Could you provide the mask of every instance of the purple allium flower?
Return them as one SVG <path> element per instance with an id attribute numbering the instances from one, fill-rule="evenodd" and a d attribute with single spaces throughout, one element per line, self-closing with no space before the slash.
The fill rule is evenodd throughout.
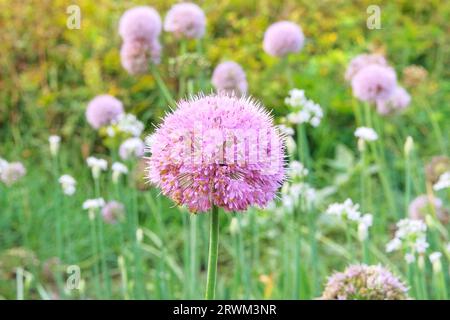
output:
<path id="1" fill-rule="evenodd" d="M 16 182 L 26 174 L 26 169 L 21 162 L 12 162 L 11 163 L 7 163 L 4 167 L 3 166 L 0 172 L 0 179 L 5 185 L 10 186 Z"/>
<path id="2" fill-rule="evenodd" d="M 219 64 L 215 69 L 212 76 L 212 83 L 218 92 L 229 94 L 234 94 L 238 96 L 245 95 L 247 91 L 247 86 L 248 86 L 245 73 L 241 66 L 235 62 L 231 61 L 227 61 Z"/>
<path id="3" fill-rule="evenodd" d="M 407 91 L 403 87 L 397 86 L 391 96 L 386 100 L 381 100 L 377 101 L 377 112 L 382 115 L 388 115 L 392 113 L 401 111 L 405 109 L 410 103 L 411 97 Z"/>
<path id="4" fill-rule="evenodd" d="M 111 201 L 107 203 L 106 203 L 101 212 L 103 220 L 107 223 L 112 224 L 114 224 L 123 219 L 123 218 L 125 214 L 125 208 L 123 204 L 116 201 Z"/>
<path id="5" fill-rule="evenodd" d="M 304 44 L 304 35 L 302 31 L 301 27 L 294 23 L 289 21 L 281 21 L 273 24 L 267 29 L 264 36 L 263 45 L 264 50 L 270 55 L 279 57 L 283 57 L 289 53 L 294 53 L 300 51 Z"/>
<path id="6" fill-rule="evenodd" d="M 119 154 L 122 160 L 127 160 L 133 158 L 141 158 L 144 154 L 145 145 L 143 141 L 139 138 L 135 137 L 126 140 L 120 145 L 119 150 Z"/>
<path id="7" fill-rule="evenodd" d="M 193 3 L 179 3 L 174 5 L 173 5 L 167 14 L 164 23 L 164 29 L 165 31 L 174 33 L 175 36 L 179 38 L 183 37 L 188 38 L 202 38 L 205 32 L 206 23 L 206 19 L 205 15 L 203 11 L 200 7 Z"/>
<path id="8" fill-rule="evenodd" d="M 161 32 L 162 25 L 160 16 L 156 10 L 148 6 L 140 6 L 129 9 L 125 12 L 120 19 L 119 26 L 119 34 L 124 42 L 127 41 L 140 41 L 145 40 L 150 43 L 157 39 Z"/>
<path id="9" fill-rule="evenodd" d="M 165 117 L 163 123 L 154 133 L 149 151 L 151 155 L 148 161 L 149 180 L 161 188 L 163 194 L 173 199 L 177 204 L 184 205 L 192 212 L 206 212 L 214 205 L 223 208 L 227 211 L 242 211 L 253 205 L 263 206 L 273 199 L 285 177 L 284 160 L 284 146 L 278 130 L 273 126 L 272 118 L 259 103 L 247 98 L 240 98 L 219 94 L 215 95 L 196 97 L 186 101 L 180 101 L 176 110 Z"/>
<path id="10" fill-rule="evenodd" d="M 449 219 L 449 213 L 445 208 L 442 200 L 436 197 L 430 198 L 428 195 L 424 194 L 415 198 L 410 204 L 408 208 L 408 213 L 410 218 L 413 219 L 425 221 L 426 215 L 432 215 L 436 214 L 436 217 L 444 224 L 448 223 Z"/>
<path id="11" fill-rule="evenodd" d="M 360 100 L 368 102 L 376 102 L 380 100 L 388 100 L 397 87 L 397 81 L 395 72 L 392 68 L 373 64 L 361 69 L 352 79 L 351 83 L 353 91 L 353 95 Z"/>
<path id="12" fill-rule="evenodd" d="M 383 55 L 377 54 L 360 54 L 351 60 L 346 70 L 345 74 L 345 78 L 347 81 L 351 81 L 353 77 L 357 73 L 363 68 L 369 65 L 375 64 L 377 65 L 384 66 L 388 67 L 388 64 L 386 60 Z"/>
<path id="13" fill-rule="evenodd" d="M 161 51 L 162 47 L 157 39 L 155 39 L 150 41 L 146 40 L 126 40 L 122 45 L 120 52 L 121 63 L 123 67 L 129 74 L 134 75 L 143 74 L 147 72 L 150 62 L 154 64 L 160 64 Z"/>
<path id="14" fill-rule="evenodd" d="M 94 129 L 98 129 L 103 126 L 109 124 L 117 117 L 124 112 L 123 106 L 121 101 L 112 96 L 106 94 L 97 96 L 89 102 L 86 112 L 86 118 L 88 122 Z"/>
<path id="15" fill-rule="evenodd" d="M 358 264 L 349 266 L 344 272 L 336 273 L 329 278 L 321 298 L 328 300 L 405 300 L 409 298 L 407 293 L 408 289 L 405 284 L 396 277 L 389 271 L 380 265 L 370 265 Z"/>
<path id="16" fill-rule="evenodd" d="M 427 180 L 433 185 L 438 181 L 440 176 L 446 172 L 450 171 L 450 158 L 446 156 L 436 156 L 431 159 L 431 161 L 426 165 L 425 170 L 425 172 Z"/>

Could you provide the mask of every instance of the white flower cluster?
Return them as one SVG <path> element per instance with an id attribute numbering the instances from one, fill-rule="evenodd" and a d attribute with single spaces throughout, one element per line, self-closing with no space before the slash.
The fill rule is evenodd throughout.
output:
<path id="1" fill-rule="evenodd" d="M 358 138 L 368 142 L 377 140 L 378 139 L 378 135 L 375 131 L 374 129 L 367 127 L 360 127 L 356 129 L 354 135 Z"/>
<path id="2" fill-rule="evenodd" d="M 450 188 L 450 171 L 447 171 L 441 175 L 436 183 L 434 184 L 433 188 L 436 192 L 437 191 L 445 189 Z"/>
<path id="3" fill-rule="evenodd" d="M 289 177 L 292 179 L 302 179 L 306 177 L 309 173 L 308 169 L 300 162 L 295 160 L 293 161 L 291 161 L 289 165 Z"/>
<path id="4" fill-rule="evenodd" d="M 89 168 L 90 167 L 91 169 L 93 178 L 96 179 L 98 179 L 101 171 L 106 171 L 108 165 L 106 160 L 93 157 L 88 157 L 86 161 Z"/>
<path id="5" fill-rule="evenodd" d="M 334 203 L 330 204 L 326 211 L 327 214 L 335 216 L 339 218 L 344 221 L 351 221 L 357 223 L 358 227 L 358 231 L 359 239 L 362 241 L 366 239 L 368 235 L 369 228 L 373 225 L 373 217 L 371 213 L 362 214 L 360 211 L 360 205 L 354 202 L 349 198 L 342 203 Z"/>
<path id="6" fill-rule="evenodd" d="M 54 135 L 53 135 L 48 138 L 50 151 L 50 154 L 54 157 L 58 154 L 61 140 L 60 136 Z"/>
<path id="7" fill-rule="evenodd" d="M 306 123 L 310 123 L 313 127 L 317 127 L 320 123 L 323 116 L 323 111 L 320 105 L 311 100 L 307 99 L 305 95 L 304 90 L 297 89 L 293 89 L 289 91 L 289 96 L 285 98 L 285 104 L 295 110 L 287 116 L 287 120 L 293 124 Z"/>
<path id="8" fill-rule="evenodd" d="M 111 168 L 113 172 L 112 175 L 112 182 L 116 184 L 119 180 L 120 177 L 123 173 L 124 175 L 128 174 L 128 168 L 122 163 L 118 162 L 114 162 Z"/>
<path id="9" fill-rule="evenodd" d="M 119 155 L 122 159 L 123 160 L 128 160 L 132 158 L 139 158 L 143 156 L 144 155 L 145 145 L 143 141 L 139 138 L 137 137 L 134 137 L 127 139 L 120 145 L 119 150 Z"/>
<path id="10" fill-rule="evenodd" d="M 434 252 L 429 255 L 429 259 L 432 265 L 434 273 L 439 272 L 442 270 L 442 262 L 441 264 L 442 253 L 440 252 Z"/>
<path id="11" fill-rule="evenodd" d="M 102 208 L 105 204 L 105 202 L 103 198 L 98 198 L 94 199 L 89 199 L 83 202 L 83 209 L 86 210 L 94 210 Z"/>
<path id="12" fill-rule="evenodd" d="M 407 250 L 408 252 L 404 259 L 409 263 L 411 263 L 415 260 L 413 257 L 416 253 L 420 254 L 424 254 L 429 245 L 426 239 L 426 235 L 427 227 L 425 223 L 421 220 L 413 219 L 401 219 L 397 224 L 397 228 L 394 239 L 391 240 L 386 246 L 386 252 L 391 252 L 399 250 L 403 248 Z"/>
<path id="13" fill-rule="evenodd" d="M 300 201 L 302 197 L 305 201 L 305 204 L 309 207 L 313 205 L 316 201 L 317 197 L 316 190 L 306 183 L 293 183 L 289 184 L 285 184 L 282 189 L 282 203 L 284 207 L 291 211 L 296 207 L 300 205 Z"/>
<path id="14" fill-rule="evenodd" d="M 140 122 L 134 114 L 124 113 L 115 118 L 111 123 L 106 129 L 108 136 L 114 137 L 116 133 L 116 130 L 122 133 L 128 134 L 134 137 L 137 137 L 141 135 L 144 129 L 144 125 L 141 121 Z"/>
<path id="15" fill-rule="evenodd" d="M 71 196 L 75 193 L 76 189 L 76 181 L 72 176 L 65 174 L 66 175 L 62 175 L 59 179 L 59 183 L 60 183 L 63 190 L 63 193 L 66 195 Z"/>

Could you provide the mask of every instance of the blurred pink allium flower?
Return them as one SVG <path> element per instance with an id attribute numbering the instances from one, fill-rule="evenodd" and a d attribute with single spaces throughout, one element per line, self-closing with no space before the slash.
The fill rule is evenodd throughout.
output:
<path id="1" fill-rule="evenodd" d="M 106 94 L 97 96 L 89 102 L 86 111 L 86 118 L 88 122 L 94 129 L 98 129 L 103 126 L 110 124 L 114 119 L 124 112 L 123 106 L 121 101 L 112 96 Z"/>
<path id="2" fill-rule="evenodd" d="M 155 40 L 157 40 L 161 32 L 162 25 L 159 13 L 151 7 L 147 6 L 139 6 L 127 10 L 121 17 L 119 23 L 119 34 L 124 42 L 127 41 L 142 41 L 144 40 L 151 44 Z"/>
<path id="3" fill-rule="evenodd" d="M 26 174 L 26 169 L 21 162 L 12 162 L 5 165 L 4 165 L 0 171 L 0 179 L 5 185 L 10 186 L 16 182 Z"/>
<path id="4" fill-rule="evenodd" d="M 360 54 L 351 60 L 346 70 L 345 74 L 345 78 L 347 81 L 351 81 L 353 77 L 357 73 L 363 68 L 369 65 L 375 64 L 377 65 L 384 66 L 388 66 L 388 64 L 384 56 L 383 56 L 379 54 Z"/>
<path id="5" fill-rule="evenodd" d="M 408 210 L 409 218 L 413 219 L 425 221 L 426 214 L 427 215 L 435 216 L 433 215 L 436 214 L 436 217 L 445 225 L 449 220 L 449 214 L 440 198 L 434 197 L 430 198 L 428 195 L 424 194 L 417 197 L 409 204 Z"/>
<path id="6" fill-rule="evenodd" d="M 133 158 L 141 158 L 144 154 L 145 145 L 143 141 L 139 138 L 135 137 L 133 137 L 126 140 L 120 145 L 119 150 L 119 156 L 120 156 L 122 160 L 127 160 Z"/>
<path id="7" fill-rule="evenodd" d="M 152 142 L 148 149 L 151 154 L 148 160 L 148 172 L 149 180 L 162 189 L 163 194 L 170 197 L 179 205 L 186 205 L 191 212 L 206 212 L 214 205 L 223 208 L 227 211 L 242 211 L 253 205 L 263 206 L 273 199 L 285 177 L 284 158 L 284 146 L 278 130 L 273 126 L 272 118 L 259 103 L 247 98 L 240 98 L 219 94 L 215 95 L 196 97 L 186 101 L 180 101 L 176 110 L 165 117 L 163 123 L 152 136 Z"/>
<path id="8" fill-rule="evenodd" d="M 304 44 L 304 35 L 302 31 L 301 27 L 294 23 L 289 21 L 281 21 L 273 24 L 269 26 L 264 35 L 263 48 L 268 54 L 273 56 L 282 57 L 290 53 L 294 53 L 300 51 Z"/>
<path id="9" fill-rule="evenodd" d="M 123 219 L 123 218 L 125 214 L 125 208 L 123 204 L 119 202 L 115 201 L 110 201 L 104 205 L 101 211 L 102 217 L 105 222 L 110 224 L 114 224 Z"/>
<path id="10" fill-rule="evenodd" d="M 380 265 L 374 265 L 356 264 L 346 268 L 344 272 L 339 272 L 332 275 L 328 280 L 321 298 L 328 300 L 405 300 L 409 298 L 407 293 L 408 289 L 405 284 L 388 270 Z"/>
<path id="11" fill-rule="evenodd" d="M 352 79 L 351 83 L 354 97 L 366 102 L 376 102 L 380 100 L 387 100 L 394 92 L 397 86 L 397 80 L 395 72 L 392 68 L 373 64 L 361 69 Z"/>
<path id="12" fill-rule="evenodd" d="M 238 96 L 245 95 L 247 91 L 248 86 L 245 72 L 240 65 L 235 62 L 231 61 L 227 61 L 219 64 L 214 70 L 212 77 L 212 83 L 217 91 L 228 94 L 234 94 Z"/>
<path id="13" fill-rule="evenodd" d="M 206 19 L 205 15 L 203 11 L 200 7 L 193 3 L 179 3 L 174 5 L 173 5 L 166 15 L 164 23 L 164 29 L 165 31 L 174 33 L 175 36 L 179 38 L 183 37 L 191 39 L 194 38 L 202 38 L 205 32 L 206 23 Z"/>
<path id="14" fill-rule="evenodd" d="M 158 40 L 156 39 L 151 41 L 145 40 L 126 40 L 122 45 L 120 52 L 121 63 L 123 67 L 129 74 L 134 75 L 143 74 L 148 71 L 149 63 L 158 64 L 160 63 L 161 52 L 162 48 Z"/>
<path id="15" fill-rule="evenodd" d="M 381 100 L 377 101 L 377 112 L 382 115 L 387 115 L 404 110 L 409 105 L 411 101 L 411 97 L 407 91 L 403 87 L 397 86 L 391 96 L 386 100 Z"/>

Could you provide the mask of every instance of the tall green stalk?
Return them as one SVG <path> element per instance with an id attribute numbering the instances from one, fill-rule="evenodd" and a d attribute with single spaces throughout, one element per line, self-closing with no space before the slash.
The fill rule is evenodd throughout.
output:
<path id="1" fill-rule="evenodd" d="M 217 206 L 213 205 L 210 216 L 210 237 L 209 246 L 208 265 L 207 278 L 205 299 L 209 300 L 213 300 L 215 297 L 216 280 L 217 270 L 218 252 L 219 230 L 219 210 Z"/>
<path id="2" fill-rule="evenodd" d="M 168 88 L 161 77 L 158 70 L 157 71 L 157 67 L 152 64 L 151 63 L 150 68 L 151 72 L 158 86 L 158 87 L 165 99 L 168 104 L 173 107 L 177 105 L 173 98 Z"/>
<path id="3" fill-rule="evenodd" d="M 95 219 L 98 220 L 98 225 L 99 249 L 100 253 L 101 265 L 102 280 L 105 287 L 106 295 L 107 299 L 111 297 L 111 285 L 108 268 L 107 266 L 106 255 L 104 235 L 104 229 L 103 222 L 99 216 L 100 215 L 96 215 Z M 99 178 L 94 178 L 95 193 L 95 197 L 98 198 L 100 197 L 100 187 Z"/>

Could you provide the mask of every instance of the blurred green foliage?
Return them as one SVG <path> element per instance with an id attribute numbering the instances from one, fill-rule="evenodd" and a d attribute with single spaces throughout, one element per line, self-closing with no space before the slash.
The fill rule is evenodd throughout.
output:
<path id="1" fill-rule="evenodd" d="M 290 64 L 294 72 L 297 87 L 305 88 L 308 96 L 324 106 L 330 125 L 314 133 L 318 141 L 326 135 L 331 140 L 342 133 L 337 128 L 348 125 L 348 116 L 335 121 L 337 114 L 351 115 L 351 92 L 343 83 L 343 72 L 348 61 L 360 52 L 375 51 L 384 53 L 400 75 L 403 68 L 412 64 L 423 65 L 430 73 L 429 81 L 421 92 L 413 92 L 414 108 L 421 109 L 415 94 L 420 94 L 434 107 L 443 109 L 450 87 L 448 76 L 450 6 L 448 2 L 435 0 L 421 1 L 302 1 L 298 0 L 270 1 L 207 0 L 197 2 L 205 10 L 208 20 L 208 31 L 202 45 L 211 68 L 223 59 L 232 59 L 243 65 L 248 75 L 251 94 L 260 99 L 277 114 L 285 114 L 283 99 L 287 93 L 285 75 L 277 73 L 278 60 L 264 53 L 261 45 L 264 31 L 269 24 L 282 19 L 296 21 L 301 25 L 307 38 L 306 46 L 301 53 L 290 57 Z M 159 99 L 153 78 L 148 75 L 132 78 L 121 68 L 119 56 L 120 40 L 117 31 L 118 18 L 126 9 L 139 4 L 153 5 L 163 16 L 174 1 L 131 1 L 119 2 L 107 0 L 90 1 L 34 0 L 14 1 L 0 0 L 0 108 L 0 131 L 3 142 L 12 136 L 14 143 L 28 147 L 36 145 L 52 131 L 73 139 L 92 135 L 84 120 L 84 110 L 88 101 L 95 95 L 106 92 L 116 96 L 123 101 L 128 111 L 136 113 L 147 123 L 147 128 L 167 109 L 163 101 Z M 178 47 L 171 35 L 162 33 L 164 52 L 161 72 L 172 88 L 176 85 L 176 79 L 170 77 L 167 60 L 177 55 Z M 69 4 L 80 5 L 82 18 L 80 30 L 66 28 L 66 9 Z M 373 4 L 380 5 L 382 30 L 370 30 L 366 27 L 367 7 Z M 323 151 L 329 154 L 334 149 L 323 141 Z M 419 133 L 426 135 L 428 129 L 418 127 Z"/>

